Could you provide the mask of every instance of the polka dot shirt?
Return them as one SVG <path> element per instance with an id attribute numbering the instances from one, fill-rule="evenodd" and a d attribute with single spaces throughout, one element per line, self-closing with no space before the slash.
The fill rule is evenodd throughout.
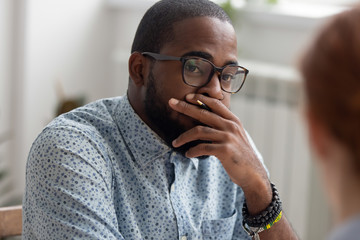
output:
<path id="1" fill-rule="evenodd" d="M 250 239 L 241 226 L 242 217 L 241 210 L 244 197 L 242 190 L 230 180 L 218 159 L 212 156 L 205 159 L 187 158 L 167 146 L 138 116 L 132 108 L 126 96 L 108 99 L 103 99 L 74 110 L 53 120 L 36 139 L 29 154 L 26 170 L 26 187 L 23 203 L 23 239 L 100 239 L 157 240 L 162 239 L 166 240 L 177 239 L 186 240 L 205 239 Z"/>

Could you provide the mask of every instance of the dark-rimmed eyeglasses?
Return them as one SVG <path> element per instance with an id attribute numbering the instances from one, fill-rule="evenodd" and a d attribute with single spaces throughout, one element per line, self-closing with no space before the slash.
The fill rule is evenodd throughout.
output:
<path id="1" fill-rule="evenodd" d="M 246 77 L 249 72 L 246 68 L 232 64 L 226 65 L 222 67 L 218 67 L 208 60 L 203 58 L 197 57 L 178 57 L 170 56 L 149 52 L 143 52 L 142 55 L 146 56 L 150 56 L 156 60 L 163 61 L 182 61 L 182 75 L 184 83 L 191 86 L 196 87 L 202 87 L 209 83 L 213 76 L 215 72 L 220 73 L 219 77 L 221 89 L 224 91 L 232 94 L 238 92 L 244 84 Z"/>

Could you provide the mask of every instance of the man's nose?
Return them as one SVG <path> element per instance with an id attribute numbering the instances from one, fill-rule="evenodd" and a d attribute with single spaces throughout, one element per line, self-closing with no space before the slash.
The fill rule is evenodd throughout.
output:
<path id="1" fill-rule="evenodd" d="M 199 93 L 203 94 L 216 99 L 222 100 L 224 96 L 221 88 L 220 77 L 220 73 L 216 71 L 215 71 L 209 82 L 204 86 L 199 89 L 198 92 Z"/>

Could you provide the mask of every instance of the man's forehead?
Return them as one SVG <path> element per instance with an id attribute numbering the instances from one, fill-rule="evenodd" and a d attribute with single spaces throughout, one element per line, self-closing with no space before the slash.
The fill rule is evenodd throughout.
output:
<path id="1" fill-rule="evenodd" d="M 173 37 L 171 41 L 178 45 L 196 44 L 200 46 L 205 44 L 209 44 L 236 45 L 236 35 L 234 29 L 230 23 L 220 20 L 216 18 L 204 17 L 198 17 L 194 18 L 191 18 L 175 23 L 173 27 Z"/>
<path id="2" fill-rule="evenodd" d="M 160 52 L 163 54 L 178 56 L 178 57 L 192 54 L 193 56 L 197 56 L 212 60 L 220 55 L 224 60 L 233 62 L 237 60 L 237 44 L 235 32 L 231 24 L 215 18 L 205 17 L 195 17 L 176 22 L 173 27 L 173 35 L 172 40 L 164 44 Z"/>

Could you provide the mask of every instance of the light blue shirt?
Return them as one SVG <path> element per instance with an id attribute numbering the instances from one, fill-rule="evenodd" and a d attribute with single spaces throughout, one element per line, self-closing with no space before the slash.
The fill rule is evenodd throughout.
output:
<path id="1" fill-rule="evenodd" d="M 197 239 L 250 239 L 241 226 L 242 216 L 241 212 L 244 196 L 242 189 L 231 181 L 218 159 L 212 155 L 205 159 L 187 158 L 175 152 L 137 116 L 126 96 L 97 101 L 58 117 L 45 128 L 35 141 L 29 154 L 26 171 L 26 189 L 23 202 L 23 239 L 124 239 L 133 240 L 142 239 L 146 240 Z"/>

